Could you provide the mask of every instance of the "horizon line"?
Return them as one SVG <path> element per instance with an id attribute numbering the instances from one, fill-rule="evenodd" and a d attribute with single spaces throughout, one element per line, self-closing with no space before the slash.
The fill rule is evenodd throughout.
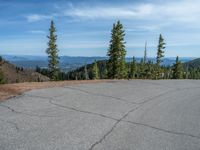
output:
<path id="1" fill-rule="evenodd" d="M 0 54 L 0 56 L 22 56 L 29 57 L 33 56 L 38 57 L 49 57 L 46 55 L 30 55 L 16 54 Z M 104 58 L 109 56 L 86 56 L 76 55 L 78 56 L 72 55 L 61 55 L 58 57 L 99 57 Z M 198 58 L 200 57 L 190 56 L 177 56 L 180 58 Z M 139 58 L 143 58 L 143 56 L 128 56 L 124 58 L 134 58 L 132 57 Z M 165 56 L 167 57 L 163 57 L 166 58 L 176 58 L 176 56 Z M 147 55 L 147 58 L 157 58 L 155 57 L 150 57 L 152 56 L 148 57 Z"/>

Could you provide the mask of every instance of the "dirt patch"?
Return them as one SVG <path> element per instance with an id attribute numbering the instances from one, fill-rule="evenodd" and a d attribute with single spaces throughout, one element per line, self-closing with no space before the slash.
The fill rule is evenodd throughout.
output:
<path id="1" fill-rule="evenodd" d="M 0 85 L 0 101 L 2 101 L 18 95 L 23 93 L 24 92 L 35 89 L 49 88 L 56 87 L 64 86 L 69 85 L 79 84 L 90 83 L 110 82 L 114 82 L 111 80 L 83 80 L 79 81 L 61 81 L 37 82 L 30 82 L 20 83 L 10 84 Z"/>

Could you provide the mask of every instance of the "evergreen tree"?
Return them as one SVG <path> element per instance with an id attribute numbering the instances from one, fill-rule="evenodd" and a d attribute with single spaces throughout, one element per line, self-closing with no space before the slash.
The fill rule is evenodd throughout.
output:
<path id="1" fill-rule="evenodd" d="M 107 79 L 108 77 L 108 70 L 106 65 L 104 69 L 103 67 L 102 79 Z"/>
<path id="2" fill-rule="evenodd" d="M 0 70 L 0 84 L 5 84 L 6 83 L 5 80 L 4 75 L 2 70 Z"/>
<path id="3" fill-rule="evenodd" d="M 182 79 L 183 77 L 183 67 L 181 61 L 180 63 L 179 58 L 177 55 L 176 60 L 176 61 L 174 65 L 173 66 L 173 79 Z"/>
<path id="4" fill-rule="evenodd" d="M 145 78 L 145 66 L 144 59 L 142 57 L 139 65 L 139 74 L 140 78 Z"/>
<path id="5" fill-rule="evenodd" d="M 188 68 L 189 70 L 188 63 L 186 67 L 186 72 L 185 79 L 188 79 L 189 73 Z"/>
<path id="6" fill-rule="evenodd" d="M 144 62 L 146 65 L 147 61 L 147 43 L 146 41 L 145 45 L 144 58 Z"/>
<path id="7" fill-rule="evenodd" d="M 142 59 L 140 64 L 141 70 L 142 79 L 143 78 L 147 78 L 147 73 L 148 69 L 147 64 L 147 41 L 145 44 L 144 56 L 143 59 Z"/>
<path id="8" fill-rule="evenodd" d="M 158 47 L 157 51 L 157 55 L 156 62 L 160 67 L 160 65 L 162 61 L 163 56 L 164 58 L 164 53 L 165 45 L 164 40 L 161 34 L 160 34 Z"/>
<path id="9" fill-rule="evenodd" d="M 130 78 L 133 78 L 131 79 L 135 78 L 137 67 L 136 61 L 134 56 L 133 59 L 131 63 L 130 72 Z"/>
<path id="10" fill-rule="evenodd" d="M 3 60 L 3 57 L 1 55 L 0 57 L 0 62 L 4 61 Z"/>
<path id="11" fill-rule="evenodd" d="M 157 51 L 156 64 L 156 80 L 158 76 L 159 78 L 161 71 L 161 67 L 160 66 L 162 62 L 162 58 L 164 57 L 164 53 L 165 45 L 164 40 L 161 34 L 160 34 L 158 47 Z"/>
<path id="12" fill-rule="evenodd" d="M 112 30 L 110 44 L 109 49 L 107 55 L 109 56 L 108 65 L 108 77 L 111 78 L 118 78 L 116 79 L 126 78 L 127 76 L 127 71 L 125 59 L 126 52 L 125 47 L 124 37 L 125 35 L 123 28 L 123 25 L 122 25 L 119 20 L 117 23 L 113 25 L 113 29 Z"/>
<path id="13" fill-rule="evenodd" d="M 87 81 L 89 78 L 87 67 L 86 63 L 85 65 L 84 70 L 84 76 Z"/>
<path id="14" fill-rule="evenodd" d="M 50 75 L 49 75 L 52 80 L 56 80 L 58 76 L 58 72 L 59 70 L 58 66 L 59 62 L 58 51 L 56 43 L 57 37 L 56 33 L 55 35 L 56 29 L 54 25 L 54 23 L 52 20 L 51 23 L 49 31 L 50 32 L 48 36 L 47 37 L 49 40 L 48 44 L 48 48 L 47 48 L 46 52 L 48 56 L 48 66 L 50 73 Z"/>
<path id="15" fill-rule="evenodd" d="M 93 79 L 99 79 L 99 70 L 96 60 L 95 61 L 93 65 L 92 71 L 92 75 Z"/>
<path id="16" fill-rule="evenodd" d="M 153 78 L 154 66 L 153 62 L 149 60 L 146 65 L 146 67 L 145 74 L 147 79 L 152 79 Z"/>

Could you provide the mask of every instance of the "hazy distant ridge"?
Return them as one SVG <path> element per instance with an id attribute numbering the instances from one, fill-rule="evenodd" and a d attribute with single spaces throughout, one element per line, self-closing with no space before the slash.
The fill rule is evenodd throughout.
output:
<path id="1" fill-rule="evenodd" d="M 19 56 L 11 55 L 3 55 L 3 58 L 20 67 L 29 68 L 35 68 L 36 66 L 43 67 L 47 67 L 48 62 L 47 61 L 47 57 L 45 56 L 35 56 L 17 55 Z M 60 56 L 60 65 L 61 69 L 66 71 L 77 68 L 85 64 L 90 64 L 94 62 L 94 60 L 104 60 L 108 58 L 106 57 L 90 57 L 74 56 Z M 164 60 L 163 64 L 166 65 L 171 65 L 175 62 L 175 58 L 171 57 L 167 58 L 164 58 Z M 179 59 L 183 62 L 191 61 L 195 58 L 188 57 L 184 57 Z M 127 56 L 126 61 L 129 62 L 133 59 L 129 57 L 128 58 Z M 136 57 L 136 61 L 140 62 L 141 58 L 142 57 Z M 155 61 L 155 58 L 150 58 L 147 60 Z"/>

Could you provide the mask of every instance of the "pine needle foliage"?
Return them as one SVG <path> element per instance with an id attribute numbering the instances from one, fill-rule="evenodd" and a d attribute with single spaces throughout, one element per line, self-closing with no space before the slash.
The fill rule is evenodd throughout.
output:
<path id="1" fill-rule="evenodd" d="M 99 70 L 96 60 L 95 61 L 92 68 L 92 76 L 94 80 L 99 79 Z"/>
<path id="2" fill-rule="evenodd" d="M 162 59 L 164 56 L 164 51 L 166 42 L 165 44 L 164 39 L 160 33 L 158 46 L 157 50 L 156 65 L 156 73 L 155 71 L 156 75 L 155 74 L 157 80 L 160 76 L 161 72 L 162 71 L 160 66 L 163 61 Z"/>
<path id="3" fill-rule="evenodd" d="M 108 65 L 108 78 L 116 79 L 120 79 L 127 78 L 127 69 L 125 59 L 126 53 L 125 46 L 124 35 L 125 37 L 125 32 L 123 28 L 123 25 L 118 20 L 116 24 L 113 24 L 113 28 L 111 32 L 111 37 L 110 44 L 107 55 L 109 56 Z"/>
<path id="4" fill-rule="evenodd" d="M 57 41 L 57 35 L 55 34 L 56 30 L 53 20 L 52 19 L 49 31 L 49 35 L 47 37 L 49 40 L 48 45 L 48 49 L 47 47 L 46 52 L 48 56 L 48 68 L 50 73 L 49 75 L 52 81 L 53 80 L 57 80 L 58 76 L 59 68 L 58 69 L 59 59 L 58 52 L 59 52 L 57 48 L 56 39 Z"/>
<path id="5" fill-rule="evenodd" d="M 182 79 L 183 77 L 183 67 L 181 61 L 180 63 L 179 58 L 177 55 L 176 60 L 176 61 L 174 65 L 173 66 L 173 79 Z"/>

